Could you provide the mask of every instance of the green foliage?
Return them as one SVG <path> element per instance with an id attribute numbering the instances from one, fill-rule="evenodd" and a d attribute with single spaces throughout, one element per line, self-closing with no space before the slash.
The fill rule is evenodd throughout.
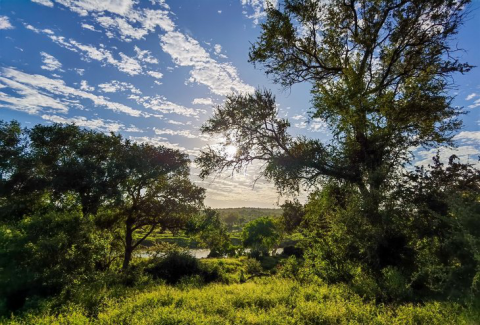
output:
<path id="1" fill-rule="evenodd" d="M 272 250 L 278 246 L 280 239 L 280 233 L 276 221 L 271 217 L 263 217 L 252 221 L 247 224 L 244 228 L 242 234 L 242 241 L 245 248 L 250 248 L 253 254 L 258 253 L 264 256 L 268 255 Z"/>
<path id="2" fill-rule="evenodd" d="M 252 258 L 249 258 L 245 260 L 245 270 L 247 274 L 254 275 L 259 275 L 261 274 L 263 270 L 260 262 L 256 259 Z"/>
<path id="3" fill-rule="evenodd" d="M 40 213 L 26 216 L 14 226 L 3 225 L 0 229 L 0 285 L 2 289 L 1 298 L 7 310 L 15 310 L 21 308 L 27 301 L 27 307 L 35 307 L 35 296 L 42 297 L 60 293 L 66 287 L 94 279 L 100 266 L 108 257 L 110 239 L 108 233 L 96 229 L 92 218 L 83 218 L 78 206 L 73 208 L 65 211 L 57 211 L 51 209 L 46 213 Z"/>
<path id="4" fill-rule="evenodd" d="M 149 263 L 150 265 L 145 268 L 145 272 L 150 275 L 155 279 L 162 279 L 168 284 L 191 284 L 198 285 L 213 282 L 221 282 L 228 283 L 232 282 L 232 278 L 227 274 L 232 273 L 236 273 L 237 269 L 242 264 L 234 263 L 226 263 L 222 260 L 204 261 L 200 261 L 185 251 L 172 251 L 167 253 L 164 257 L 158 258 Z"/>
<path id="5" fill-rule="evenodd" d="M 4 321 L 8 324 L 183 324 L 338 324 L 435 324 L 441 325 L 450 324 L 473 324 L 479 321 L 473 306 L 470 310 L 454 303 L 427 302 L 421 305 L 412 304 L 398 305 L 376 305 L 371 302 L 365 302 L 357 295 L 344 286 L 328 286 L 324 284 L 301 283 L 287 279 L 263 278 L 241 284 L 213 284 L 199 287 L 191 286 L 174 287 L 163 285 L 151 286 L 143 290 L 130 291 L 123 299 L 112 299 L 106 303 L 95 319 L 87 317 L 81 307 L 73 306 L 66 308 L 60 313 L 46 312 L 36 314 L 32 313 Z"/>
<path id="6" fill-rule="evenodd" d="M 22 130 L 16 122 L 0 122 L 0 174 L 0 282 L 3 289 L 0 294 L 3 311 L 34 306 L 35 296 L 43 297 L 61 294 L 65 299 L 69 299 L 71 288 L 81 286 L 82 282 L 93 281 L 100 273 L 118 265 L 118 256 L 124 251 L 122 281 L 131 285 L 142 281 L 142 272 L 127 269 L 132 259 L 132 252 L 155 230 L 177 230 L 185 227 L 190 216 L 194 215 L 203 204 L 204 189 L 198 187 L 189 180 L 188 157 L 176 150 L 144 144 L 136 144 L 113 134 L 108 135 L 79 128 L 73 125 L 36 126 L 29 130 Z M 142 237 L 134 237 L 134 233 L 140 230 L 144 231 Z"/>
<path id="7" fill-rule="evenodd" d="M 125 225 L 125 250 L 123 268 L 128 268 L 133 251 L 154 231 L 159 229 L 177 231 L 186 227 L 189 218 L 198 212 L 203 203 L 204 189 L 196 186 L 188 178 L 189 172 L 188 157 L 178 151 L 163 147 L 156 147 L 145 144 L 141 145 L 126 143 L 123 149 L 121 164 L 127 175 L 119 184 L 123 194 L 119 209 L 119 217 Z M 134 231 L 143 230 L 144 234 L 134 241 Z"/>
<path id="8" fill-rule="evenodd" d="M 151 275 L 155 279 L 159 278 L 165 280 L 167 283 L 172 284 L 178 283 L 182 278 L 200 274 L 201 272 L 200 266 L 196 258 L 186 252 L 173 251 L 168 253 L 165 257 L 160 258 L 158 262 L 154 262 L 152 266 L 146 268 L 146 272 Z"/>
<path id="9" fill-rule="evenodd" d="M 298 229 L 302 222 L 304 218 L 305 212 L 302 204 L 297 200 L 287 201 L 281 206 L 283 210 L 281 221 L 283 228 L 286 233 L 292 233 Z"/>
<path id="10" fill-rule="evenodd" d="M 269 6 L 262 32 L 250 50 L 250 61 L 263 66 L 275 81 L 287 87 L 304 82 L 311 83 L 313 108 L 307 113 L 310 118 L 325 122 L 332 134 L 330 142 L 292 136 L 288 133 L 289 121 L 279 116 L 272 92 L 258 90 L 252 94 L 231 95 L 202 127 L 202 132 L 222 135 L 225 140 L 219 148 L 208 147 L 196 161 L 202 169 L 201 178 L 226 169 L 237 171 L 256 160 L 263 161 L 262 175 L 274 182 L 279 192 L 298 192 L 301 185 L 323 189 L 312 194 L 304 212 L 299 204 L 289 203 L 285 212 L 285 229 L 295 228 L 301 219 L 302 230 L 308 238 L 308 256 L 316 273 L 329 282 L 346 282 L 370 295 L 384 299 L 406 299 L 411 291 L 437 293 L 445 297 L 461 296 L 478 281 L 478 233 L 469 229 L 477 229 L 478 192 L 469 188 L 462 189 L 455 184 L 463 177 L 472 179 L 472 173 L 451 172 L 450 182 L 437 186 L 446 178 L 440 173 L 432 172 L 430 179 L 416 184 L 420 176 L 413 173 L 401 189 L 402 171 L 411 162 L 412 148 L 452 144 L 453 131 L 460 129 L 459 108 L 452 106 L 452 98 L 447 93 L 450 75 L 467 72 L 473 67 L 448 54 L 454 49 L 452 41 L 468 12 L 465 8 L 471 0 L 407 1 L 349 1 L 285 0 L 280 7 Z M 234 157 L 228 157 L 223 150 L 233 143 L 238 149 Z M 449 186 L 455 190 L 444 190 Z"/>
<path id="11" fill-rule="evenodd" d="M 226 226 L 221 222 L 218 212 L 212 209 L 206 209 L 203 214 L 199 215 L 194 218 L 190 219 L 189 234 L 194 235 L 196 239 L 200 242 L 201 246 L 205 247 L 210 249 L 209 257 L 220 257 L 228 254 L 230 255 L 234 255 L 235 251 L 231 243 L 230 235 L 227 231 Z"/>
<path id="12" fill-rule="evenodd" d="M 444 166 L 437 155 L 429 169 L 419 167 L 416 172 L 407 174 L 380 213 L 381 220 L 372 220 L 365 213 L 362 196 L 351 187 L 332 183 L 312 195 L 305 207 L 304 231 L 309 239 L 306 244 L 307 256 L 313 262 L 312 267 L 321 278 L 329 282 L 347 282 L 361 295 L 386 301 L 395 300 L 424 299 L 428 297 L 440 297 L 452 299 L 463 299 L 478 292 L 480 237 L 478 220 L 480 215 L 480 173 L 471 166 L 460 164 L 454 156 L 450 160 L 448 166 Z"/>
<path id="13" fill-rule="evenodd" d="M 450 157 L 448 164 L 443 164 L 437 154 L 429 168 L 419 168 L 413 173 L 409 174 L 399 190 L 405 193 L 403 203 L 411 218 L 410 228 L 415 231 L 411 244 L 418 253 L 415 259 L 416 267 L 413 272 L 412 286 L 427 293 L 458 298 L 463 296 L 467 293 L 477 293 L 480 288 L 478 283 L 480 267 L 480 171 L 467 164 L 461 164 L 456 156 Z"/>

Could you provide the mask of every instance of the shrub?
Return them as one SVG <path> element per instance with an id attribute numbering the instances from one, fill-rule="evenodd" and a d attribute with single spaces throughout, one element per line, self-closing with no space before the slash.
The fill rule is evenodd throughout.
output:
<path id="1" fill-rule="evenodd" d="M 194 257 L 187 252 L 183 251 L 170 251 L 165 257 L 157 259 L 149 266 L 145 268 L 145 272 L 150 275 L 155 279 L 163 279 L 166 283 L 171 284 L 183 283 L 184 284 L 196 282 L 198 284 L 202 283 L 219 282 L 229 283 L 230 281 L 226 274 L 225 270 L 221 263 L 200 263 L 199 260 Z"/>
<path id="2" fill-rule="evenodd" d="M 98 267 L 107 257 L 108 247 L 110 239 L 109 235 L 95 228 L 93 220 L 82 216 L 78 209 L 73 208 L 69 211 L 49 211 L 45 213 L 40 211 L 23 219 L 14 226 L 0 226 L 0 286 L 1 290 L 0 295 L 6 309 L 2 312 L 18 310 L 26 304 L 30 307 L 34 307 L 35 297 L 45 297 L 57 295 L 67 288 L 82 282 L 91 281 L 98 275 Z"/>
<path id="3" fill-rule="evenodd" d="M 298 259 L 293 255 L 288 258 L 282 261 L 280 265 L 279 273 L 278 273 L 281 277 L 297 279 L 299 274 L 300 269 L 302 265 L 299 259 Z"/>
<path id="4" fill-rule="evenodd" d="M 146 273 L 151 275 L 155 279 L 163 279 L 169 284 L 174 284 L 178 283 L 180 279 L 186 276 L 191 276 L 200 274 L 201 272 L 200 266 L 197 259 L 188 253 L 177 251 L 170 252 L 164 257 L 153 263 L 153 265 L 145 269 Z"/>
<path id="5" fill-rule="evenodd" d="M 279 227 L 276 220 L 271 217 L 261 217 L 250 222 L 245 226 L 242 232 L 242 243 L 245 248 L 250 248 L 252 258 L 256 254 L 265 256 L 269 255 L 269 253 L 280 241 L 280 236 Z"/>
<path id="6" fill-rule="evenodd" d="M 289 256 L 294 256 L 298 258 L 301 258 L 303 255 L 304 251 L 302 248 L 293 246 L 285 246 L 283 250 L 282 255 Z"/>
<path id="7" fill-rule="evenodd" d="M 262 267 L 260 263 L 257 259 L 251 258 L 247 258 L 249 259 L 245 260 L 245 270 L 247 274 L 253 275 L 257 275 L 261 274 L 262 270 Z"/>

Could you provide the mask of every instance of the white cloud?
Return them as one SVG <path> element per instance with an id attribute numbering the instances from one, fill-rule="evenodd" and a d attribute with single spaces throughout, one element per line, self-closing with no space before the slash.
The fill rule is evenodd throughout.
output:
<path id="1" fill-rule="evenodd" d="M 173 61 L 180 66 L 188 66 L 192 67 L 188 81 L 205 85 L 214 93 L 220 95 L 226 95 L 233 92 L 238 93 L 253 92 L 254 88 L 240 80 L 237 69 L 229 63 L 219 63 L 210 57 L 203 47 L 193 38 L 175 30 L 175 25 L 169 17 L 169 12 L 165 10 L 139 9 L 134 8 L 135 0 L 110 0 L 106 1 L 86 0 L 57 0 L 55 1 L 82 15 L 87 15 L 94 11 L 93 17 L 100 25 L 106 29 L 106 36 L 113 37 L 117 33 L 124 42 L 142 38 L 147 34 L 154 31 L 157 26 L 167 33 L 161 37 L 161 48 L 171 56 Z M 121 61 L 114 59 L 112 54 L 104 49 L 78 43 L 72 40 L 68 41 L 61 37 L 51 36 L 49 37 L 60 45 L 73 51 L 79 51 L 84 55 L 84 59 L 91 59 L 114 65 L 121 71 L 134 75 L 142 73 L 142 66 L 132 58 L 120 53 Z M 151 63 L 156 62 L 152 56 L 142 56 L 137 48 L 137 59 L 142 62 Z M 106 10 L 120 16 L 114 17 L 102 15 Z M 163 1 L 160 5 L 168 9 Z M 132 24 L 139 26 L 135 28 Z"/>
<path id="2" fill-rule="evenodd" d="M 226 95 L 233 92 L 238 93 L 253 92 L 255 88 L 242 82 L 238 76 L 237 69 L 232 65 L 228 63 L 219 63 L 210 57 L 206 50 L 193 38 L 176 31 L 161 36 L 161 44 L 163 51 L 169 54 L 177 65 L 182 66 L 188 66 L 192 67 L 189 82 L 194 82 L 205 85 L 214 93 L 220 95 Z"/>
<path id="3" fill-rule="evenodd" d="M 478 100 L 475 100 L 473 104 L 468 106 L 468 107 L 472 109 L 480 106 L 480 99 L 476 99 Z"/>
<path id="4" fill-rule="evenodd" d="M 114 80 L 108 83 L 99 84 L 98 86 L 102 92 L 111 93 L 115 93 L 121 91 L 129 91 L 134 94 L 142 94 L 142 92 L 130 83 L 117 81 L 118 80 Z"/>
<path id="5" fill-rule="evenodd" d="M 296 115 L 291 118 L 294 120 L 302 120 L 306 119 L 306 117 L 300 114 Z"/>
<path id="6" fill-rule="evenodd" d="M 35 3 L 36 3 L 49 7 L 53 7 L 54 5 L 54 3 L 52 1 L 48 0 L 30 0 Z"/>
<path id="7" fill-rule="evenodd" d="M 94 0 L 56 0 L 56 2 L 63 5 L 67 7 L 71 10 L 81 15 L 87 15 L 91 11 L 97 12 L 101 12 L 108 11 L 120 15 L 124 15 L 128 13 L 132 8 L 134 1 L 132 0 L 100 0 L 102 1 Z"/>
<path id="8" fill-rule="evenodd" d="M 92 119 L 88 119 L 82 116 L 69 117 L 69 118 L 56 115 L 47 115 L 45 114 L 41 116 L 44 120 L 50 121 L 56 123 L 70 124 L 74 123 L 76 125 L 80 127 L 86 127 L 92 129 L 98 130 L 104 132 L 118 132 L 124 129 L 124 124 L 117 122 L 109 120 L 104 120 L 100 118 Z"/>
<path id="9" fill-rule="evenodd" d="M 167 123 L 175 125 L 184 125 L 186 124 L 178 121 L 175 121 L 170 119 L 170 120 L 167 121 Z"/>
<path id="10" fill-rule="evenodd" d="M 301 121 L 301 122 L 294 124 L 294 126 L 300 129 L 305 129 L 308 125 L 306 121 Z"/>
<path id="11" fill-rule="evenodd" d="M 158 129 L 154 128 L 154 130 L 155 134 L 160 135 L 167 135 L 182 136 L 191 139 L 200 139 L 206 141 L 210 138 L 207 137 L 199 134 L 193 134 L 190 130 L 186 129 L 180 130 L 162 129 Z"/>
<path id="12" fill-rule="evenodd" d="M 43 65 L 40 67 L 43 69 L 51 71 L 59 70 L 62 71 L 61 69 L 62 65 L 56 58 L 49 54 L 45 52 L 41 52 L 42 59 Z"/>
<path id="13" fill-rule="evenodd" d="M 137 57 L 140 61 L 152 64 L 158 64 L 158 60 L 154 57 L 152 55 L 150 51 L 146 50 L 142 50 L 136 46 L 135 45 L 134 49 L 137 54 Z"/>
<path id="14" fill-rule="evenodd" d="M 132 95 L 128 98 L 135 100 L 139 104 L 143 105 L 146 108 L 162 112 L 163 113 L 172 113 L 185 116 L 198 116 L 199 112 L 205 113 L 205 110 L 196 110 L 189 108 L 173 103 L 169 101 L 163 96 L 155 95 L 157 96 L 142 96 Z"/>
<path id="15" fill-rule="evenodd" d="M 115 59 L 112 53 L 101 44 L 99 48 L 89 45 L 83 44 L 71 39 L 67 40 L 61 36 L 57 36 L 49 29 L 40 30 L 30 25 L 26 25 L 26 28 L 38 33 L 46 34 L 51 40 L 60 46 L 65 48 L 74 52 L 80 52 L 83 60 L 89 62 L 93 60 L 114 66 L 120 71 L 124 72 L 130 75 L 137 75 L 143 72 L 142 66 L 140 64 L 136 59 L 128 56 L 121 52 L 119 54 L 120 60 Z"/>
<path id="16" fill-rule="evenodd" d="M 0 73 L 0 85 L 4 88 L 8 87 L 15 92 L 17 96 L 13 96 L 9 94 L 0 91 L 0 101 L 3 107 L 25 112 L 29 114 L 38 114 L 43 108 L 64 113 L 68 112 L 68 105 L 56 98 L 44 94 L 34 87 L 30 85 L 19 82 L 13 79 L 7 78 L 4 77 L 4 73 Z M 2 72 L 6 72 L 4 68 Z"/>
<path id="17" fill-rule="evenodd" d="M 78 74 L 81 76 L 83 76 L 83 75 L 85 71 L 85 69 L 76 68 L 72 69 Z"/>
<path id="18" fill-rule="evenodd" d="M 86 16 L 90 13 L 93 13 L 93 17 L 103 28 L 107 30 L 107 36 L 112 37 L 118 35 L 121 40 L 129 42 L 135 39 L 142 39 L 148 34 L 155 31 L 156 27 L 159 27 L 166 31 L 173 31 L 175 26 L 172 20 L 168 16 L 168 11 L 164 10 L 140 9 L 134 9 L 133 6 L 138 2 L 131 0 L 55 0 L 59 3 L 82 16 Z M 106 11 L 118 15 L 115 17 L 105 15 Z M 169 9 L 168 5 L 162 3 L 160 4 L 164 9 Z"/>
<path id="19" fill-rule="evenodd" d="M 139 143 L 146 143 L 150 144 L 154 146 L 164 146 L 168 148 L 179 150 L 184 152 L 187 149 L 177 144 L 168 142 L 168 139 L 161 137 L 145 137 L 147 136 L 141 137 L 135 137 L 131 136 L 130 135 L 129 140 Z"/>
<path id="20" fill-rule="evenodd" d="M 213 105 L 213 100 L 210 98 L 195 98 L 192 103 L 192 104 L 197 105 Z"/>
<path id="21" fill-rule="evenodd" d="M 476 97 L 479 96 L 478 94 L 474 93 L 470 94 L 464 99 L 468 101 L 471 100 Z"/>
<path id="22" fill-rule="evenodd" d="M 72 102 L 72 98 L 76 100 L 85 99 L 92 101 L 95 106 L 101 106 L 113 111 L 124 113 L 128 115 L 137 117 L 149 115 L 120 103 L 112 102 L 101 96 L 98 96 L 85 91 L 66 86 L 63 80 L 57 79 L 51 79 L 41 75 L 33 75 L 18 71 L 12 68 L 2 68 L 0 74 L 0 82 L 14 90 L 18 96 L 8 95 L 0 92 L 0 101 L 7 103 L 9 108 L 26 111 L 32 114 L 36 114 L 44 108 L 49 108 L 58 110 L 64 113 L 68 112 L 68 107 Z"/>
<path id="23" fill-rule="evenodd" d="M 144 133 L 144 131 L 133 125 L 129 125 L 131 126 L 126 128 L 122 131 L 126 132 L 139 133 Z"/>
<path id="24" fill-rule="evenodd" d="M 278 2 L 277 0 L 240 0 L 245 10 L 244 13 L 247 18 L 252 19 L 254 24 L 257 25 L 262 18 L 266 17 L 266 13 L 265 10 L 269 4 L 276 7 Z"/>
<path id="25" fill-rule="evenodd" d="M 0 16 L 0 30 L 5 29 L 12 29 L 14 28 L 11 24 L 8 17 L 6 16 Z"/>
<path id="26" fill-rule="evenodd" d="M 96 89 L 92 86 L 89 86 L 87 81 L 86 80 L 82 80 L 81 83 L 80 89 L 86 91 L 93 91 Z"/>
<path id="27" fill-rule="evenodd" d="M 222 49 L 222 46 L 219 44 L 215 44 L 214 47 L 214 51 L 215 53 L 218 57 L 226 59 L 227 57 L 227 56 L 221 53 Z"/>
<path id="28" fill-rule="evenodd" d="M 220 14 L 222 13 L 222 10 L 218 10 L 217 13 Z"/>
<path id="29" fill-rule="evenodd" d="M 155 71 L 147 71 L 147 74 L 157 79 L 161 79 L 163 76 L 163 74 L 159 72 Z"/>
<path id="30" fill-rule="evenodd" d="M 308 130 L 312 132 L 323 132 L 327 130 L 327 123 L 320 119 L 312 119 L 309 124 L 309 126 Z"/>
<path id="31" fill-rule="evenodd" d="M 433 163 L 432 158 L 437 154 L 437 150 L 439 151 L 439 155 L 442 162 L 446 163 L 451 155 L 455 155 L 460 158 L 462 163 L 466 163 L 468 162 L 474 164 L 478 169 L 480 166 L 480 162 L 479 164 L 478 158 L 480 155 L 480 150 L 473 146 L 460 146 L 457 148 L 447 148 L 443 147 L 438 149 L 423 150 L 415 153 L 417 160 L 415 165 L 420 166 L 427 166 Z"/>
<path id="32" fill-rule="evenodd" d="M 96 30 L 94 26 L 89 24 L 83 23 L 81 25 L 82 28 L 90 30 L 95 32 L 99 32 L 100 31 Z"/>
<path id="33" fill-rule="evenodd" d="M 476 145 L 480 145 L 480 131 L 462 131 L 454 137 L 454 139 L 463 143 L 470 143 Z"/>

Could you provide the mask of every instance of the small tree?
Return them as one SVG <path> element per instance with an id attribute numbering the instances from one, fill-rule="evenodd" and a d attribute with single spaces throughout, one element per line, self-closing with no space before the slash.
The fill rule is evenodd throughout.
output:
<path id="1" fill-rule="evenodd" d="M 213 209 L 208 208 L 201 214 L 196 216 L 191 222 L 189 233 L 195 236 L 202 246 L 210 249 L 209 257 L 215 257 L 224 256 L 232 251 L 231 239 L 224 224 L 222 223 L 218 212 Z"/>
<path id="2" fill-rule="evenodd" d="M 261 217 L 250 222 L 245 226 L 242 232 L 242 243 L 245 248 L 250 248 L 253 254 L 260 254 L 266 256 L 277 247 L 281 238 L 277 223 L 272 217 Z"/>
<path id="3" fill-rule="evenodd" d="M 297 200 L 287 201 L 281 206 L 283 210 L 281 221 L 283 227 L 286 233 L 292 233 L 298 229 L 302 222 L 304 218 L 305 212 L 302 204 Z"/>

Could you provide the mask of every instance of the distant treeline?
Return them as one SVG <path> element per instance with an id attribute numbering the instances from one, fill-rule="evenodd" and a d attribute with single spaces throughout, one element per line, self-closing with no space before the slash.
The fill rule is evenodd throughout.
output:
<path id="1" fill-rule="evenodd" d="M 228 225 L 230 226 L 237 225 L 241 225 L 253 220 L 266 216 L 281 216 L 283 211 L 282 209 L 257 208 L 247 207 L 243 207 L 239 208 L 230 208 L 216 209 L 220 215 L 220 219 Z"/>

